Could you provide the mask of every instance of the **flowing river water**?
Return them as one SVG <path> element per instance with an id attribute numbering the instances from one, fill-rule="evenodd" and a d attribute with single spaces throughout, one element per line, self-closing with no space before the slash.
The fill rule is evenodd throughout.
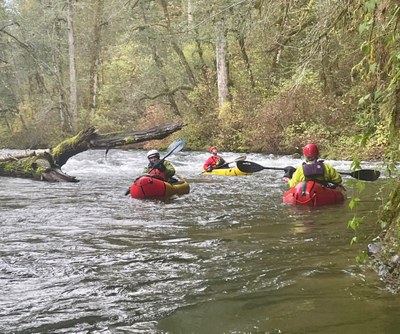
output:
<path id="1" fill-rule="evenodd" d="M 134 178 L 140 174 L 146 160 L 144 151 L 111 150 L 105 158 L 104 151 L 88 151 L 71 158 L 63 168 L 65 172 L 80 179 L 80 183 L 50 183 L 12 178 L 1 178 L 0 197 L 1 230 L 0 271 L 0 333 L 205 333 L 330 333 L 335 334 L 398 333 L 400 325 L 400 304 L 396 295 L 390 294 L 372 271 L 365 266 L 356 263 L 355 258 L 366 244 L 349 245 L 354 233 L 346 227 L 354 213 L 347 204 L 311 209 L 289 206 L 282 203 L 282 193 L 288 186 L 281 179 L 283 172 L 266 170 L 248 176 L 234 177 L 201 175 L 200 168 L 208 155 L 203 152 L 179 152 L 168 157 L 179 173 L 191 183 L 191 194 L 164 201 L 139 201 L 123 195 Z M 379 189 L 383 181 L 367 182 L 356 213 L 365 217 L 363 224 L 365 233 L 373 235 L 377 218 L 376 210 L 382 202 Z M 301 160 L 250 153 L 247 158 L 264 166 L 282 167 L 300 164 Z M 350 163 L 346 161 L 328 161 L 340 171 L 349 171 Z M 227 161 L 235 160 L 240 154 L 224 152 Z M 348 184 L 348 197 L 356 196 L 355 187 Z"/>

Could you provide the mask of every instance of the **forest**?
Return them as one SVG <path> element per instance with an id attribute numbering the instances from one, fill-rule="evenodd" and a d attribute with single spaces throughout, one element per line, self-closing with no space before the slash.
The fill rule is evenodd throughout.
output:
<path id="1" fill-rule="evenodd" d="M 356 167 L 361 160 L 381 161 L 392 190 L 386 202 L 382 206 L 377 224 L 381 229 L 382 246 L 376 257 L 378 263 L 388 267 L 383 279 L 396 284 L 399 276 L 398 263 L 393 257 L 398 254 L 400 190 L 397 167 L 399 150 L 400 102 L 400 36 L 399 32 L 400 4 L 394 0 L 82 0 L 0 0 L 0 148 L 38 149 L 51 147 L 87 128 L 94 127 L 103 133 L 139 130 L 173 122 L 186 124 L 178 134 L 186 139 L 186 149 L 205 150 L 212 144 L 226 151 L 283 154 L 297 154 L 305 143 L 314 142 L 320 146 L 324 158 L 352 160 Z"/>

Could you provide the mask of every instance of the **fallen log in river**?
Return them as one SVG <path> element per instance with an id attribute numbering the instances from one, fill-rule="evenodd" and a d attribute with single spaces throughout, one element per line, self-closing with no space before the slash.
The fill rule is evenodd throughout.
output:
<path id="1" fill-rule="evenodd" d="M 0 176 L 26 178 L 37 180 L 55 182 L 80 182 L 74 176 L 70 176 L 61 171 L 61 167 L 73 156 L 84 151 L 91 149 L 105 149 L 106 153 L 110 148 L 121 148 L 130 145 L 156 139 L 162 139 L 179 130 L 184 126 L 179 122 L 154 127 L 146 130 L 128 132 L 124 133 L 98 134 L 95 128 L 91 127 L 80 132 L 75 136 L 68 139 L 62 142 L 54 148 L 34 150 L 28 150 L 23 153 L 19 153 L 14 155 L 8 154 L 0 157 Z"/>

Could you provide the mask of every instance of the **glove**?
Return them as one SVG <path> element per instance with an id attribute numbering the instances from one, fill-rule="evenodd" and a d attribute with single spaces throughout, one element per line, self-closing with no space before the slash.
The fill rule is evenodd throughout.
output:
<path id="1" fill-rule="evenodd" d="M 289 179 L 291 179 L 293 175 L 296 170 L 297 169 L 291 166 L 288 166 L 284 168 L 284 170 L 285 172 L 283 177 L 285 178 L 285 177 Z"/>
<path id="2" fill-rule="evenodd" d="M 207 167 L 206 171 L 209 172 L 211 172 L 212 171 L 212 167 L 210 166 L 208 167 Z"/>
<path id="3" fill-rule="evenodd" d="M 164 173 L 166 170 L 166 168 L 163 163 L 161 163 L 156 167 L 159 171 Z"/>
<path id="4" fill-rule="evenodd" d="M 217 161 L 216 166 L 218 168 L 219 168 L 227 163 L 225 161 L 224 159 L 220 157 Z"/>

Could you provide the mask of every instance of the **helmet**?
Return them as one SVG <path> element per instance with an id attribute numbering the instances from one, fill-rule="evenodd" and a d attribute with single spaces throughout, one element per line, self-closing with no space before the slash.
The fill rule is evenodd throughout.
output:
<path id="1" fill-rule="evenodd" d="M 318 147 L 314 144 L 309 144 L 303 147 L 303 155 L 306 157 L 311 157 L 309 156 L 316 158 L 319 156 L 319 152 Z"/>
<path id="2" fill-rule="evenodd" d="M 159 152 L 157 150 L 153 149 L 149 151 L 148 150 L 147 157 L 148 159 L 154 157 L 156 157 L 156 155 L 159 159 L 160 155 Z"/>
<path id="3" fill-rule="evenodd" d="M 209 151 L 211 154 L 214 149 L 217 150 L 217 147 L 215 146 L 211 146 L 209 150 Z"/>

